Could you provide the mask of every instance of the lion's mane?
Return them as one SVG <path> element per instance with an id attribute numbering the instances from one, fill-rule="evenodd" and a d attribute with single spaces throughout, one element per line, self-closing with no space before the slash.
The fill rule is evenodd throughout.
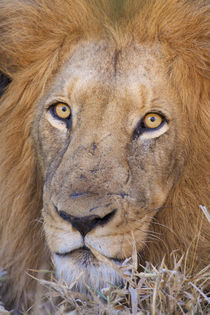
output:
<path id="1" fill-rule="evenodd" d="M 157 263 L 168 252 L 176 247 L 185 250 L 190 241 L 195 249 L 194 261 L 203 264 L 208 262 L 209 243 L 208 238 L 208 223 L 199 208 L 200 203 L 209 208 L 210 130 L 209 82 L 210 74 L 209 60 L 210 52 L 210 8 L 208 1 L 177 0 L 125 1 L 117 2 L 106 0 L 99 1 L 75 0 L 0 0 L 0 71 L 8 76 L 12 80 L 0 100 L 0 248 L 0 267 L 7 269 L 9 278 L 4 287 L 3 294 L 8 305 L 12 303 L 26 303 L 28 289 L 32 287 L 33 280 L 25 274 L 28 269 L 38 269 L 44 259 L 44 245 L 42 227 L 40 220 L 42 205 L 42 187 L 43 183 L 36 160 L 36 151 L 32 143 L 30 133 L 37 101 L 50 85 L 52 79 L 71 52 L 72 44 L 84 39 L 108 37 L 122 47 L 130 41 L 147 44 L 157 42 L 164 48 L 167 59 L 169 79 L 179 94 L 183 109 L 188 115 L 189 119 L 185 124 L 191 124 L 192 133 L 188 141 L 190 157 L 181 178 L 169 196 L 165 209 L 154 218 L 151 229 L 159 232 L 163 241 L 155 244 L 149 243 L 144 252 L 145 258 Z"/>

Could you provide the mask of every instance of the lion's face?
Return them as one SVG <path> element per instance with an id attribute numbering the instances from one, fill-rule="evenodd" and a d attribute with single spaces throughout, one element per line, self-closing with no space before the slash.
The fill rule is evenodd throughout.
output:
<path id="1" fill-rule="evenodd" d="M 84 281 L 99 287 L 106 281 L 121 281 L 112 268 L 97 260 L 88 248 L 93 248 L 116 263 L 132 255 L 133 247 L 133 239 L 135 239 L 137 251 L 140 253 L 149 238 L 151 221 L 155 214 L 163 207 L 171 189 L 182 170 L 185 159 L 184 151 L 187 131 L 178 97 L 168 82 L 165 66 L 158 47 L 131 47 L 117 51 L 114 47 L 103 42 L 81 43 L 74 49 L 68 61 L 55 79 L 53 87 L 39 103 L 36 121 L 33 130 L 33 137 L 38 147 L 38 154 L 45 181 L 43 197 L 44 206 L 43 212 L 46 237 L 59 277 L 63 277 L 69 283 L 83 271 L 79 284 L 81 288 Z"/>

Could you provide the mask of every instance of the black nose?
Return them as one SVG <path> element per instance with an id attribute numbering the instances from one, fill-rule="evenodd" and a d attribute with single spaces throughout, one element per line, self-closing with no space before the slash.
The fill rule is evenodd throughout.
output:
<path id="1" fill-rule="evenodd" d="M 115 214 L 117 209 L 113 209 L 111 213 L 108 214 L 102 218 L 96 215 L 93 215 L 81 217 L 76 217 L 66 213 L 67 212 L 62 211 L 58 211 L 59 215 L 65 220 L 72 224 L 73 227 L 80 232 L 83 237 L 89 232 L 97 226 L 100 225 L 102 226 L 109 222 Z"/>

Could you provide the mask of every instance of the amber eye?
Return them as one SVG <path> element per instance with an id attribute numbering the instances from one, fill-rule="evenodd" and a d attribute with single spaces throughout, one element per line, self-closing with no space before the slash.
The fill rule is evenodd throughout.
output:
<path id="1" fill-rule="evenodd" d="M 148 137 L 152 138 L 154 134 L 153 130 L 154 131 L 156 131 L 167 125 L 167 120 L 164 116 L 164 115 L 152 112 L 146 114 L 143 119 L 140 120 L 135 129 L 132 136 L 134 140 L 144 133 L 147 134 L 147 139 Z"/>
<path id="2" fill-rule="evenodd" d="M 61 119 L 69 119 L 71 115 L 71 111 L 70 107 L 66 104 L 62 103 L 57 103 L 57 104 L 53 106 L 53 111 L 54 115 Z"/>
<path id="3" fill-rule="evenodd" d="M 161 125 L 163 121 L 163 117 L 160 115 L 156 113 L 148 113 L 150 114 L 146 114 L 143 120 L 145 128 L 147 128 L 152 129 L 157 128 Z"/>

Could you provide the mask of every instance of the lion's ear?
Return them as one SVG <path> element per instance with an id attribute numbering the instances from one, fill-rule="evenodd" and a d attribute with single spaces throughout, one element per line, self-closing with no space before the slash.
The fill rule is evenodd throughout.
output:
<path id="1" fill-rule="evenodd" d="M 5 73 L 0 72 L 0 97 L 2 96 L 4 92 L 6 87 L 10 84 L 11 80 L 11 78 L 4 74 Z"/>

